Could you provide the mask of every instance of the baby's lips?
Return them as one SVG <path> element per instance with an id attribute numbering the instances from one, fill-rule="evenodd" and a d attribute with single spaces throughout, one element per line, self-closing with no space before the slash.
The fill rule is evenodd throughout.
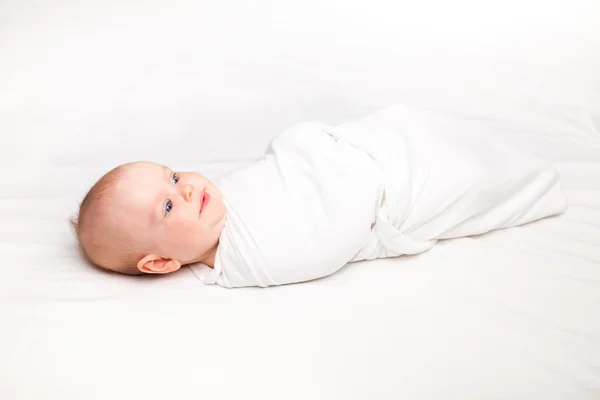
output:
<path id="1" fill-rule="evenodd" d="M 206 192 L 206 188 L 204 187 L 199 197 L 199 214 L 200 214 L 203 208 L 203 204 L 204 198 L 207 193 Z"/>
<path id="2" fill-rule="evenodd" d="M 205 192 L 203 191 L 201 191 L 199 197 L 199 213 L 200 213 L 202 209 L 202 205 L 204 197 Z"/>

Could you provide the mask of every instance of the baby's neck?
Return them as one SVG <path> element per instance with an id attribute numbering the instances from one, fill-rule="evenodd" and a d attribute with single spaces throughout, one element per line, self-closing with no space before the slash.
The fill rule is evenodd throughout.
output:
<path id="1" fill-rule="evenodd" d="M 204 264 L 210 267 L 210 268 L 214 268 L 215 258 L 218 247 L 218 241 L 217 244 L 211 249 L 207 252 L 201 256 L 189 262 L 190 264 L 199 262 Z"/>

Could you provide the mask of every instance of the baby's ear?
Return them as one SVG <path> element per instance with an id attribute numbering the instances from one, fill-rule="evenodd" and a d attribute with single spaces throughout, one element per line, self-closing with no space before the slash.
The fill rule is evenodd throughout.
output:
<path id="1" fill-rule="evenodd" d="M 162 257 L 152 254 L 146 256 L 139 261 L 137 265 L 138 270 L 145 273 L 154 274 L 164 274 L 176 271 L 181 267 L 181 262 L 171 259 Z"/>

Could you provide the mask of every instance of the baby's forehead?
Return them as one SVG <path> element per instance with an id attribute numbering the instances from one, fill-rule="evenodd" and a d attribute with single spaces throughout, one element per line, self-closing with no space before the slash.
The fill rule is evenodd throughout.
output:
<path id="1" fill-rule="evenodd" d="M 119 179 L 115 182 L 114 193 L 118 202 L 123 203 L 133 203 L 137 206 L 152 203 L 156 199 L 157 193 L 166 181 L 166 171 L 162 166 L 154 165 L 142 165 L 135 168 L 131 168 L 125 171 Z"/>
<path id="2" fill-rule="evenodd" d="M 124 169 L 120 180 L 139 182 L 139 184 L 147 184 L 164 180 L 165 177 L 168 172 L 168 168 L 161 165 L 150 163 L 136 163 Z"/>
<path id="3" fill-rule="evenodd" d="M 151 162 L 134 162 L 132 163 L 126 164 L 123 166 L 123 170 L 125 173 L 132 174 L 157 173 L 163 172 L 167 168 L 166 166 Z"/>

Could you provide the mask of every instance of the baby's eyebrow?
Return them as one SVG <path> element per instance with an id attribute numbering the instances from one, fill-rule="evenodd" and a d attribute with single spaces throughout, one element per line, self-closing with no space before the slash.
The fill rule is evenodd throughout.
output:
<path id="1" fill-rule="evenodd" d="M 172 172 L 170 168 L 166 166 L 163 166 L 163 178 L 165 178 L 168 183 L 170 177 L 171 177 Z"/>
<path id="2" fill-rule="evenodd" d="M 160 210 L 162 203 L 161 198 L 160 200 L 161 195 L 157 195 L 155 200 L 154 202 L 154 206 L 150 214 L 150 220 L 153 226 L 154 225 L 160 221 L 161 212 Z"/>
<path id="3" fill-rule="evenodd" d="M 158 222 L 162 221 L 162 216 L 160 208 L 161 207 L 163 203 L 163 198 L 162 200 L 163 195 L 159 192 L 156 196 L 155 204 L 157 204 L 151 213 L 150 217 L 150 221 L 154 224 L 158 223 Z M 171 169 L 166 166 L 162 166 L 163 173 L 164 177 L 170 175 L 170 170 Z M 158 210 L 158 215 L 157 212 L 157 208 Z"/>

